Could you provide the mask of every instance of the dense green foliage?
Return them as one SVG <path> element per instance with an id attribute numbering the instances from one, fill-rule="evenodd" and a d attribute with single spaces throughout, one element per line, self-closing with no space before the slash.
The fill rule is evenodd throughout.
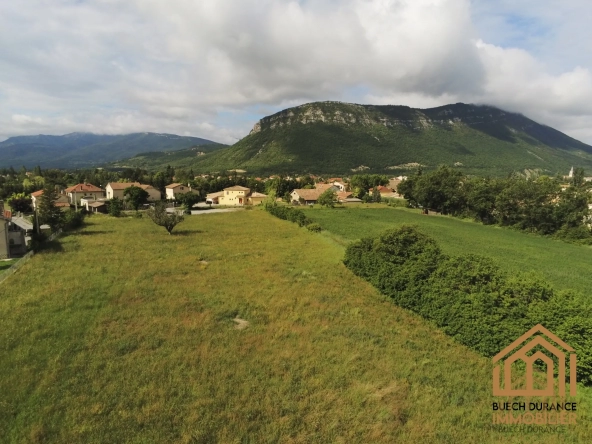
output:
<path id="1" fill-rule="evenodd" d="M 323 207 L 326 207 L 333 208 L 337 199 L 337 195 L 336 192 L 331 189 L 328 189 L 322 193 L 321 194 L 317 199 L 317 203 Z"/>
<path id="2" fill-rule="evenodd" d="M 432 169 L 442 164 L 462 168 L 470 174 L 504 176 L 513 171 L 539 169 L 551 174 L 566 173 L 572 165 L 592 168 L 592 147 L 571 138 L 549 127 L 537 124 L 523 116 L 490 107 L 459 104 L 421 110 L 400 106 L 384 106 L 358 105 L 334 102 L 319 102 L 288 109 L 261 120 L 258 128 L 232 146 L 197 157 L 187 157 L 184 162 L 198 172 L 221 171 L 239 168 L 254 174 L 275 174 L 282 173 L 349 174 L 353 171 L 399 174 L 407 172 L 412 165 L 420 164 Z M 168 161 L 164 157 L 161 166 Z"/>
<path id="3" fill-rule="evenodd" d="M 193 193 L 188 193 L 182 194 L 177 197 L 177 201 L 183 205 L 185 214 L 191 214 L 191 211 L 194 205 L 198 203 L 201 199 L 199 194 Z"/>
<path id="4" fill-rule="evenodd" d="M 301 227 L 310 225 L 312 222 L 305 214 L 303 211 L 292 207 L 282 205 L 278 205 L 274 203 L 265 203 L 264 207 L 266 211 L 280 219 L 287 220 L 296 223 Z"/>
<path id="5" fill-rule="evenodd" d="M 127 203 L 136 211 L 138 211 L 139 207 L 147 202 L 149 195 L 147 191 L 139 187 L 132 186 L 125 189 L 123 195 L 124 193 L 124 198 Z"/>
<path id="6" fill-rule="evenodd" d="M 367 280 L 401 307 L 409 309 L 432 321 L 445 332 L 461 343 L 472 348 L 485 356 L 493 356 L 534 325 L 541 323 L 561 337 L 569 337 L 579 357 L 578 370 L 578 381 L 592 385 L 592 347 L 588 339 L 592 332 L 592 306 L 580 295 L 570 291 L 555 292 L 547 282 L 521 274 L 507 276 L 489 259 L 478 255 L 445 256 L 433 239 L 412 226 L 403 226 L 386 232 L 375 238 L 365 238 L 348 246 L 344 260 L 345 265 L 359 276 Z"/>
<path id="7" fill-rule="evenodd" d="M 123 209 L 123 202 L 117 197 L 113 197 L 108 203 L 108 212 L 110 216 L 116 217 L 120 217 Z"/>
<path id="8" fill-rule="evenodd" d="M 62 225 L 63 229 L 68 230 L 74 230 L 79 228 L 83 226 L 85 219 L 86 215 L 85 211 L 81 210 L 68 209 L 62 213 Z"/>
<path id="9" fill-rule="evenodd" d="M 457 170 L 444 166 L 425 174 L 421 170 L 397 186 L 399 191 L 412 207 L 418 207 L 456 216 L 470 217 L 484 223 L 495 223 L 504 226 L 545 235 L 556 234 L 562 238 L 570 240 L 576 239 L 582 242 L 592 243 L 592 233 L 589 227 L 589 214 L 588 205 L 592 183 L 573 179 L 569 185 L 562 186 L 562 180 L 545 176 L 528 178 L 514 176 L 506 179 L 468 178 Z M 578 168 L 577 176 L 583 178 L 584 172 Z"/>
<path id="10" fill-rule="evenodd" d="M 36 165 L 54 168 L 81 168 L 95 166 L 120 159 L 151 151 L 172 151 L 184 149 L 193 154 L 219 148 L 223 146 L 211 141 L 195 137 L 181 136 L 168 134 L 138 133 L 123 135 L 99 135 L 87 133 L 74 133 L 61 136 L 49 136 L 45 135 L 12 137 L 0 143 L 0 167 L 6 167 L 22 165 L 32 168 Z"/>
<path id="11" fill-rule="evenodd" d="M 57 200 L 58 196 L 55 185 L 49 182 L 48 182 L 43 190 L 43 194 L 39 197 L 38 210 L 37 209 L 38 217 L 38 221 L 40 225 L 46 224 L 50 226 L 53 232 L 54 231 L 62 226 L 63 218 L 63 213 L 55 204 Z"/>
<path id="12" fill-rule="evenodd" d="M 27 212 L 31 211 L 31 206 L 32 200 L 30 196 L 28 196 L 24 193 L 14 193 L 8 198 L 7 202 L 13 211 L 23 212 Z"/>

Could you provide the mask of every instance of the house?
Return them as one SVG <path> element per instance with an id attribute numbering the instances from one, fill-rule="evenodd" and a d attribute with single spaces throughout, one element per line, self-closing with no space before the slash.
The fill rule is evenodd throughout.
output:
<path id="1" fill-rule="evenodd" d="M 105 190 L 107 199 L 120 198 L 122 201 L 124 197 L 123 193 L 125 189 L 134 186 L 140 187 L 138 186 L 142 185 L 138 182 L 111 182 L 106 185 Z"/>
<path id="2" fill-rule="evenodd" d="M 346 190 L 342 190 L 338 187 L 331 183 L 330 184 L 316 183 L 315 185 L 315 189 L 319 191 L 319 195 L 326 191 L 330 189 L 335 192 L 344 191 Z"/>
<path id="3" fill-rule="evenodd" d="M 9 239 L 9 221 L 4 217 L 3 204 L 4 203 L 0 202 L 0 209 L 2 210 L 0 213 L 0 259 L 6 259 L 10 258 Z"/>
<path id="4" fill-rule="evenodd" d="M 347 200 L 345 199 L 353 198 L 353 194 L 350 192 L 338 192 L 337 194 L 337 198 L 338 202 L 341 202 Z"/>
<path id="5" fill-rule="evenodd" d="M 217 196 L 218 203 L 222 205 L 234 206 L 253 205 L 261 204 L 268 195 L 256 192 L 251 192 L 250 188 L 239 186 L 234 186 L 223 189 L 222 195 Z M 212 194 L 218 194 L 217 192 Z"/>
<path id="6" fill-rule="evenodd" d="M 220 191 L 220 192 L 206 194 L 206 204 L 219 204 L 219 198 L 223 196 L 224 195 L 224 191 Z"/>
<path id="7" fill-rule="evenodd" d="M 16 257 L 21 257 L 27 253 L 27 245 L 25 237 L 25 233 L 16 222 L 16 219 L 23 219 L 21 218 L 13 218 L 11 212 L 4 210 L 3 202 L 0 201 L 0 259 L 6 259 Z M 29 223 L 31 230 L 33 226 Z"/>
<path id="8" fill-rule="evenodd" d="M 144 189 L 149 195 L 147 200 L 150 202 L 153 202 L 161 200 L 161 194 L 159 190 L 150 185 L 145 185 L 138 182 L 129 182 L 125 183 L 121 182 L 112 182 L 108 183 L 105 189 L 107 199 L 112 199 L 116 197 L 122 200 L 124 199 L 124 193 L 125 189 L 134 186 Z"/>
<path id="9" fill-rule="evenodd" d="M 108 209 L 107 204 L 107 199 L 105 198 L 95 199 L 91 197 L 87 197 L 80 200 L 80 206 L 86 209 L 87 212 L 94 213 L 106 213 Z"/>
<path id="10" fill-rule="evenodd" d="M 105 190 L 91 184 L 81 183 L 65 189 L 65 193 L 67 194 L 70 205 L 73 205 L 77 207 L 80 205 L 80 200 L 85 197 L 91 197 L 97 199 L 105 197 Z"/>
<path id="11" fill-rule="evenodd" d="M 344 192 L 347 190 L 348 186 L 345 182 L 341 181 L 335 181 L 331 182 L 331 184 L 339 189 L 340 192 Z"/>
<path id="12" fill-rule="evenodd" d="M 40 198 L 43 193 L 43 190 L 41 190 L 31 193 L 31 197 L 33 210 L 35 210 L 37 207 L 39 198 Z"/>
<path id="13" fill-rule="evenodd" d="M 172 200 L 176 200 L 177 197 L 182 194 L 190 193 L 194 192 L 191 187 L 178 183 L 173 183 L 166 186 L 166 199 Z"/>
<path id="14" fill-rule="evenodd" d="M 400 197 L 400 195 L 392 190 L 391 188 L 384 186 L 378 186 L 377 188 L 379 192 L 381 197 L 388 198 L 396 198 Z M 368 192 L 370 193 L 368 194 L 373 194 L 374 190 L 374 188 L 370 188 Z"/>
<path id="15" fill-rule="evenodd" d="M 70 208 L 70 203 L 67 195 L 59 193 L 57 198 L 55 202 L 55 206 L 63 209 Z M 33 193 L 31 193 L 31 197 L 33 210 L 36 210 L 44 190 L 40 190 Z"/>
<path id="16" fill-rule="evenodd" d="M 315 204 L 322 193 L 322 191 L 317 188 L 315 189 L 294 189 L 290 194 L 292 203 L 301 203 L 309 205 Z"/>

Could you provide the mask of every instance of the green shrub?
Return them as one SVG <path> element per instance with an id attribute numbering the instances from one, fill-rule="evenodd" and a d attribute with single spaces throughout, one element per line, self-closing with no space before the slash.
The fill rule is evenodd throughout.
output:
<path id="1" fill-rule="evenodd" d="M 268 205 L 265 205 L 265 209 L 271 214 L 281 219 L 290 221 L 296 223 L 300 226 L 306 226 L 311 224 L 312 220 L 307 217 L 306 216 L 303 211 L 291 207 L 285 206 L 279 206 L 276 204 L 272 204 Z"/>
<path id="2" fill-rule="evenodd" d="M 317 223 L 312 223 L 306 226 L 307 229 L 312 232 L 320 232 L 322 231 L 322 227 Z"/>
<path id="3" fill-rule="evenodd" d="M 488 357 L 493 356 L 533 326 L 540 323 L 558 335 L 575 349 L 578 357 L 578 377 L 581 382 L 592 384 L 592 307 L 578 294 L 571 291 L 557 292 L 540 276 L 525 274 L 508 276 L 490 259 L 475 255 L 451 257 L 442 254 L 436 242 L 413 226 L 403 226 L 386 232 L 375 238 L 366 238 L 348 245 L 343 262 L 357 275 L 364 278 L 399 305 L 411 310 L 432 321 L 446 333 L 465 345 Z"/>
<path id="4" fill-rule="evenodd" d="M 71 230 L 79 228 L 84 224 L 85 214 L 83 210 L 78 211 L 70 209 L 63 213 L 63 228 L 66 230 Z"/>

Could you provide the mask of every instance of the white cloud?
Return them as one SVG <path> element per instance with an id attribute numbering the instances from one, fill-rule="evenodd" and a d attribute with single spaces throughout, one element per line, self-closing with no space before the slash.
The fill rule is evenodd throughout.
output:
<path id="1" fill-rule="evenodd" d="M 587 50 L 591 30 L 581 24 L 591 16 L 584 2 L 568 0 L 558 12 L 549 0 L 517 2 L 502 0 L 494 6 L 484 0 L 258 0 L 87 0 L 23 0 L 0 3 L 0 138 L 39 132 L 58 134 L 73 131 L 92 131 L 102 133 L 152 131 L 190 134 L 230 143 L 247 134 L 257 116 L 311 100 L 339 100 L 430 107 L 458 101 L 488 103 L 519 112 L 592 143 L 592 130 L 587 130 L 587 119 L 592 113 L 592 59 Z"/>

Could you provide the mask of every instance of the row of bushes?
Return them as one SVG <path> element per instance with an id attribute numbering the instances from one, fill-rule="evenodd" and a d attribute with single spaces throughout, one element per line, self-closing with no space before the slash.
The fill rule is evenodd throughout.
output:
<path id="1" fill-rule="evenodd" d="M 287 220 L 296 223 L 301 227 L 306 227 L 310 231 L 317 232 L 321 232 L 321 226 L 313 221 L 305 215 L 303 211 L 289 206 L 280 206 L 274 203 L 272 204 L 266 204 L 264 208 L 271 214 L 283 220 Z"/>
<path id="2" fill-rule="evenodd" d="M 367 238 L 352 244 L 347 248 L 344 260 L 345 265 L 357 275 L 367 280 L 401 307 L 409 309 L 432 321 L 446 333 L 485 356 L 492 357 L 533 326 L 540 323 L 560 337 L 575 349 L 578 357 L 578 381 L 588 384 L 592 383 L 592 307 L 581 295 L 571 291 L 557 291 L 541 278 L 527 274 L 509 276 L 488 258 L 472 255 L 451 257 L 444 255 L 434 240 L 413 226 L 402 226 L 386 232 L 376 238 Z"/>

